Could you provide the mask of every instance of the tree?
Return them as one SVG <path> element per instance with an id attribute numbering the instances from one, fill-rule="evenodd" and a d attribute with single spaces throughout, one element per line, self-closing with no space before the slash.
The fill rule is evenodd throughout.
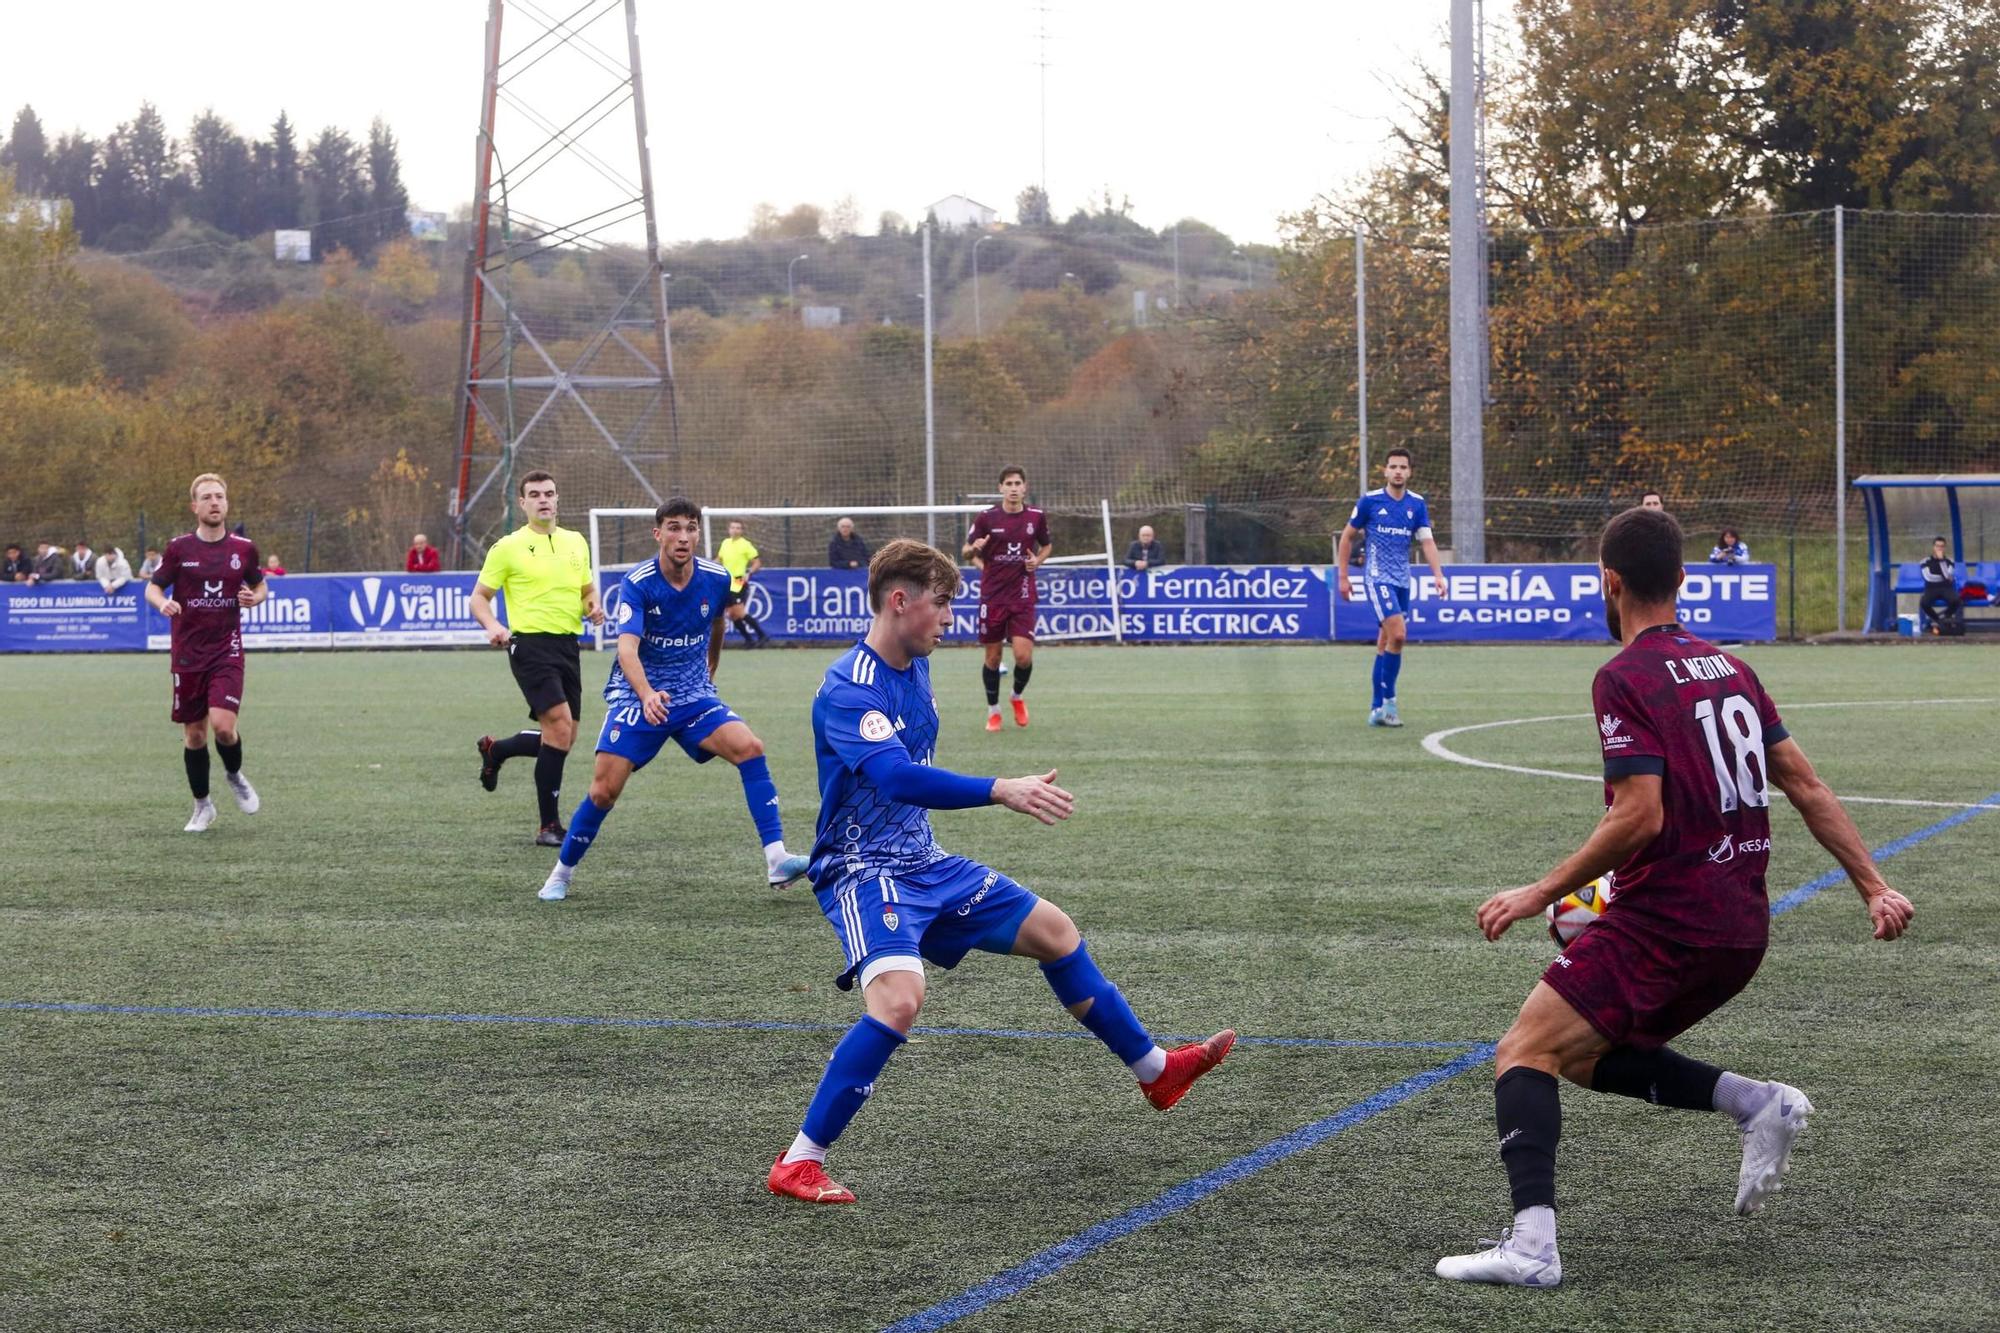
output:
<path id="1" fill-rule="evenodd" d="M 98 150 L 96 143 L 79 131 L 59 136 L 49 159 L 47 187 L 52 195 L 70 200 L 73 224 L 86 244 L 96 244 L 99 235 L 97 194 Z"/>
<path id="2" fill-rule="evenodd" d="M 15 118 L 10 136 L 4 147 L 0 147 L 0 168 L 11 169 L 17 194 L 30 197 L 40 196 L 47 187 L 48 161 L 47 146 L 43 128 L 31 105 L 24 105 Z"/>
<path id="3" fill-rule="evenodd" d="M 777 209 L 767 202 L 760 202 L 754 206 L 747 230 L 748 237 L 753 240 L 769 240 L 778 238 L 781 217 Z"/>
<path id="4" fill-rule="evenodd" d="M 850 193 L 842 196 L 827 210 L 824 220 L 825 235 L 834 240 L 857 234 L 860 220 L 859 208 L 854 196 Z"/>
<path id="5" fill-rule="evenodd" d="M 378 244 L 408 235 L 408 196 L 400 177 L 397 143 L 388 126 L 378 117 L 371 123 L 367 151 L 368 198 L 369 211 L 373 214 L 361 232 L 369 239 L 369 252 Z"/>
<path id="6" fill-rule="evenodd" d="M 51 384 L 81 384 L 95 373 L 94 344 L 82 283 L 73 262 L 79 241 L 66 219 L 48 227 L 38 213 L 27 209 L 8 222 L 15 196 L 9 178 L 0 174 L 0 382 L 19 377 Z"/>
<path id="7" fill-rule="evenodd" d="M 191 125 L 187 144 L 189 161 L 190 211 L 194 217 L 238 237 L 250 234 L 254 210 L 252 165 L 249 146 L 234 129 L 211 109 L 204 111 Z"/>
<path id="8" fill-rule="evenodd" d="M 893 210 L 885 210 L 878 217 L 877 235 L 883 237 L 903 237 L 911 234 L 909 224 L 903 215 Z"/>
<path id="9" fill-rule="evenodd" d="M 1017 220 L 1020 225 L 1045 227 L 1054 224 L 1048 194 L 1038 185 L 1030 184 L 1017 195 Z"/>
<path id="10" fill-rule="evenodd" d="M 422 244 L 406 235 L 387 242 L 378 252 L 373 277 L 373 285 L 377 291 L 389 297 L 399 311 L 407 313 L 422 309 L 436 294 L 439 284 L 438 274 L 431 265 Z"/>
<path id="11" fill-rule="evenodd" d="M 150 236 L 166 228 L 181 182 L 177 146 L 168 134 L 164 119 L 150 101 L 142 103 L 133 121 L 119 127 L 117 134 L 128 160 L 135 213 L 130 219 L 144 228 Z"/>
<path id="12" fill-rule="evenodd" d="M 354 239 L 360 220 L 352 216 L 366 211 L 368 193 L 360 168 L 360 152 L 346 133 L 334 127 L 327 127 L 309 143 L 303 165 L 304 206 L 301 223 L 313 228 L 315 256 L 343 248 L 352 254 L 355 250 Z"/>
<path id="13" fill-rule="evenodd" d="M 792 208 L 779 219 L 775 235 L 778 239 L 793 240 L 816 240 L 822 238 L 822 213 L 818 206 L 807 203 L 801 203 Z"/>
<path id="14" fill-rule="evenodd" d="M 300 158 L 296 133 L 287 115 L 282 110 L 271 128 L 269 141 L 256 144 L 253 153 L 256 163 L 256 185 L 255 230 L 290 229 L 299 227 L 303 208 L 303 189 Z"/>

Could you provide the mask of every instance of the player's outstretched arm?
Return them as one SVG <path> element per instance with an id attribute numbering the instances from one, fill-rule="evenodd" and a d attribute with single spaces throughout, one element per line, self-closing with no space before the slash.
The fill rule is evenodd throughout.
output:
<path id="1" fill-rule="evenodd" d="M 1052 770 L 1043 775 L 996 779 L 992 787 L 992 801 L 1011 810 L 1029 815 L 1048 825 L 1070 818 L 1074 811 L 1074 796 L 1054 783 L 1058 770 Z"/>
<path id="2" fill-rule="evenodd" d="M 1788 736 L 1767 749 L 1771 777 L 1795 807 L 1817 842 L 1835 857 L 1862 896 L 1873 922 L 1875 939 L 1896 939 L 1907 927 L 1915 910 L 1907 898 L 1887 884 L 1853 821 L 1831 789 L 1820 779 L 1800 746 Z"/>
<path id="3" fill-rule="evenodd" d="M 1622 865 L 1659 835 L 1664 823 L 1663 778 L 1656 774 L 1634 774 L 1611 780 L 1612 803 L 1587 841 L 1575 852 L 1535 883 L 1495 894 L 1477 909 L 1478 924 L 1488 940 L 1497 940 L 1513 922 L 1537 915 L 1565 894 Z"/>
<path id="4" fill-rule="evenodd" d="M 1069 817 L 1074 808 L 1074 796 L 1054 784 L 1054 770 L 1045 775 L 1016 778 L 973 777 L 915 762 L 900 746 L 883 746 L 864 762 L 861 770 L 889 800 L 930 809 L 960 809 L 999 804 L 1051 824 Z"/>

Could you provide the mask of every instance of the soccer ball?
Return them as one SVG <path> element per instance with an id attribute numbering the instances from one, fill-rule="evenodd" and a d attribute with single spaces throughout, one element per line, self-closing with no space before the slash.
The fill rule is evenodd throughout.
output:
<path id="1" fill-rule="evenodd" d="M 1607 876 L 1595 880 L 1568 894 L 1545 910 L 1550 936 L 1560 946 L 1568 946 L 1587 927 L 1598 919 L 1612 898 L 1611 879 Z"/>

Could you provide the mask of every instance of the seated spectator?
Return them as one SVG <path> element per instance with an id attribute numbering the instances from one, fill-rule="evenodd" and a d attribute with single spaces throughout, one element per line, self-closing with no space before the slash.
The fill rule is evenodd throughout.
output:
<path id="1" fill-rule="evenodd" d="M 1748 562 L 1750 558 L 1749 548 L 1742 542 L 1738 533 L 1732 528 L 1724 528 L 1720 534 L 1718 542 L 1709 555 L 1709 563 L 1734 565 Z"/>
<path id="2" fill-rule="evenodd" d="M 38 544 L 38 555 L 28 583 L 38 584 L 56 581 L 69 577 L 70 562 L 68 556 L 52 542 L 43 541 Z"/>
<path id="3" fill-rule="evenodd" d="M 32 560 L 26 556 L 20 543 L 8 543 L 5 548 L 4 564 L 0 564 L 0 582 L 28 582 L 32 576 L 33 566 Z"/>
<path id="4" fill-rule="evenodd" d="M 1125 567 L 1136 572 L 1161 566 L 1165 559 L 1164 547 L 1156 539 L 1154 527 L 1144 524 L 1138 531 L 1137 539 L 1129 545 L 1124 561 Z"/>
<path id="5" fill-rule="evenodd" d="M 1930 556 L 1921 565 L 1924 587 L 1918 601 L 1918 610 L 1928 632 L 1936 636 L 1944 633 L 1947 625 L 1956 625 L 1963 620 L 1963 597 L 1957 585 L 1955 561 L 1949 557 L 1947 540 L 1941 535 L 1934 538 Z"/>
<path id="6" fill-rule="evenodd" d="M 136 576 L 142 580 L 150 580 L 161 564 L 161 554 L 158 548 L 145 548 L 143 560 Z"/>
<path id="7" fill-rule="evenodd" d="M 857 535 L 853 519 L 843 516 L 837 523 L 835 536 L 829 541 L 828 554 L 829 567 L 836 569 L 866 569 L 870 559 L 870 553 L 867 543 Z"/>
<path id="8" fill-rule="evenodd" d="M 264 573 L 268 576 L 279 576 L 287 573 L 278 556 L 274 553 L 267 557 L 264 564 Z"/>
<path id="9" fill-rule="evenodd" d="M 426 534 L 418 533 L 413 536 L 411 544 L 406 554 L 405 572 L 420 573 L 441 572 L 441 557 L 438 549 L 429 544 Z"/>
<path id="10" fill-rule="evenodd" d="M 71 570 L 70 577 L 79 579 L 92 577 L 96 558 L 96 554 L 85 541 L 80 540 L 75 544 L 71 558 Z"/>
<path id="11" fill-rule="evenodd" d="M 1650 490 L 1642 494 L 1639 507 L 1655 510 L 1664 510 L 1663 498 L 1659 492 Z"/>
<path id="12" fill-rule="evenodd" d="M 94 566 L 94 577 L 107 596 L 132 581 L 133 572 L 121 549 L 113 547 L 110 551 L 97 557 Z"/>

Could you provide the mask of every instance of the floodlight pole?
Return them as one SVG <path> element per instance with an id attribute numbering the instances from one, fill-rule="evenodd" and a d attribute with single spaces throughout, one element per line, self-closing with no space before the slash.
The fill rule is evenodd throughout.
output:
<path id="1" fill-rule="evenodd" d="M 1844 273 L 1844 208 L 1837 204 L 1834 209 L 1834 284 L 1836 521 L 1836 629 L 1844 632 L 1847 594 L 1846 451 L 1846 385 Z"/>
<path id="2" fill-rule="evenodd" d="M 1449 144 L 1450 188 L 1450 343 L 1452 518 L 1454 560 L 1464 563 L 1484 563 L 1483 387 L 1485 379 L 1485 330 L 1480 316 L 1485 275 L 1482 259 L 1483 209 L 1478 190 L 1478 117 L 1477 56 L 1473 0 L 1452 0 L 1450 15 L 1451 65 Z"/>
<path id="3" fill-rule="evenodd" d="M 925 458 L 926 474 L 925 505 L 935 508 L 936 503 L 936 457 L 934 391 L 934 332 L 932 286 L 932 226 L 928 219 L 922 224 L 924 388 L 925 394 Z M 936 514 L 927 514 L 927 543 L 936 546 Z"/>
<path id="4" fill-rule="evenodd" d="M 666 279 L 660 258 L 649 147 L 646 107 L 636 15 L 636 0 L 625 0 L 629 63 L 644 218 L 647 260 L 656 302 L 660 372 L 664 380 L 671 454 L 666 482 L 671 489 L 678 456 L 677 395 L 673 377 L 668 320 Z"/>
<path id="5" fill-rule="evenodd" d="M 490 0 L 483 52 L 482 119 L 476 139 L 475 193 L 473 203 L 472 232 L 468 249 L 462 317 L 459 466 L 451 503 L 450 560 L 455 567 L 461 561 L 469 506 L 470 476 L 477 412 L 472 382 L 480 362 L 484 288 L 477 277 L 486 260 L 493 157 L 493 131 L 499 80 L 498 71 L 503 0 Z"/>

